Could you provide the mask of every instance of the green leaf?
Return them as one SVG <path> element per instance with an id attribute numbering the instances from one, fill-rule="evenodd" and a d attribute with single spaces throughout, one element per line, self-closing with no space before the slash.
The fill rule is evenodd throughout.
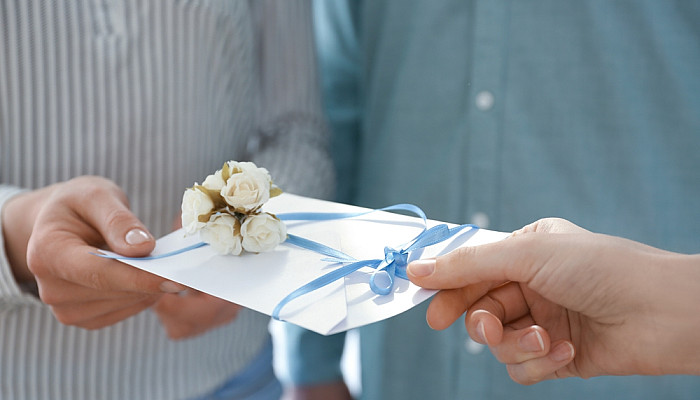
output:
<path id="1" fill-rule="evenodd" d="M 283 190 L 277 186 L 273 184 L 272 183 L 270 190 L 270 198 L 276 197 L 277 196 L 283 193 Z"/>
<path id="2" fill-rule="evenodd" d="M 226 183 L 231 175 L 228 162 L 225 162 L 222 168 L 222 178 L 225 183 Z"/>

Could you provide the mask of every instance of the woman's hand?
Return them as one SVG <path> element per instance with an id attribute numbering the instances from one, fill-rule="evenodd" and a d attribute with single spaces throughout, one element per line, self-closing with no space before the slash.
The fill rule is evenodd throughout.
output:
<path id="1" fill-rule="evenodd" d="M 408 275 L 413 282 L 426 288 L 443 289 L 430 304 L 427 315 L 428 324 L 437 329 L 444 329 L 466 311 L 466 328 L 473 339 L 488 346 L 498 360 L 506 364 L 510 375 L 517 383 L 530 384 L 546 379 L 574 376 L 587 377 L 602 375 L 700 373 L 700 341 L 696 332 L 700 324 L 696 307 L 700 302 L 700 259 L 696 256 L 675 254 L 623 239 L 589 232 L 561 219 L 545 219 L 525 227 L 504 241 L 481 246 L 461 248 L 435 260 L 422 260 L 409 264 Z"/>

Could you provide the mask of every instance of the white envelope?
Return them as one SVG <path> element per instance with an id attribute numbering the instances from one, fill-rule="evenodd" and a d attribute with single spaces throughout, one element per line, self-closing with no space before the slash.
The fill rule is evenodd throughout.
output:
<path id="1" fill-rule="evenodd" d="M 204 292 L 271 316 L 278 303 L 290 293 L 317 278 L 343 265 L 322 261 L 325 256 L 284 242 L 273 251 L 257 254 L 245 253 L 239 256 L 223 256 L 206 246 L 165 258 L 149 260 L 130 259 L 121 261 L 141 269 Z M 336 333 L 389 318 L 414 307 L 432 296 L 436 292 L 420 288 L 406 280 L 397 278 L 392 292 L 387 295 L 377 295 L 370 290 L 369 280 L 375 269 L 365 267 L 324 287 L 304 295 L 285 305 L 279 318 L 324 335 Z M 316 241 L 343 252 L 359 260 L 372 259 L 383 259 L 385 246 L 397 248 L 414 238 L 423 230 L 422 219 L 392 213 L 378 211 L 358 217 L 327 221 L 287 221 L 288 233 Z M 270 200 L 264 207 L 264 211 L 275 213 L 300 212 L 360 212 L 368 209 L 288 194 L 283 194 Z M 481 229 L 474 233 L 466 232 L 410 255 L 409 259 L 433 257 L 464 245 L 472 246 L 501 240 L 509 234 Z M 158 239 L 153 255 L 163 254 L 200 242 L 197 236 L 185 237 L 180 230 Z M 428 227 L 442 223 L 428 220 Z"/>

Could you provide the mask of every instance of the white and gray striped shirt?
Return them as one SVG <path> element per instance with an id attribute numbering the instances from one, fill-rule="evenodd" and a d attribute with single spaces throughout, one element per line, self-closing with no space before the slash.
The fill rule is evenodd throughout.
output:
<path id="1" fill-rule="evenodd" d="M 331 193 L 332 175 L 317 91 L 309 9 L 305 0 L 0 0 L 0 205 L 21 189 L 33 189 L 88 173 L 112 178 L 126 191 L 135 212 L 157 236 L 166 233 L 177 214 L 183 189 L 215 170 L 227 159 L 252 159 L 270 170 L 277 183 L 288 191 L 324 198 Z M 45 305 L 19 289 L 13 278 L 3 250 L 0 254 L 0 399 L 164 399 L 187 398 L 210 391 L 242 369 L 266 343 L 268 318 L 251 311 L 242 312 L 233 323 L 193 339 L 176 342 L 168 340 L 154 313 L 147 311 L 113 326 L 93 332 L 59 324 Z"/>

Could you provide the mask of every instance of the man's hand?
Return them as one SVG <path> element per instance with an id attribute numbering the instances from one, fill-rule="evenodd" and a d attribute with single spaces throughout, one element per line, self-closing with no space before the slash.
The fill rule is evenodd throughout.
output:
<path id="1" fill-rule="evenodd" d="M 466 327 L 471 337 L 489 347 L 498 360 L 505 363 L 512 379 L 522 384 L 531 384 L 542 380 L 572 376 L 587 377 L 602 375 L 700 373 L 699 340 L 696 330 L 700 323 L 696 310 L 700 300 L 700 262 L 698 257 L 671 253 L 620 238 L 591 233 L 561 219 L 544 219 L 524 228 L 503 241 L 482 246 L 462 248 L 434 260 L 421 260 L 408 265 L 408 274 L 412 282 L 427 288 L 446 289 L 437 294 L 428 309 L 427 320 L 433 328 L 444 329 L 466 311 Z"/>
<path id="2" fill-rule="evenodd" d="M 148 255 L 156 243 L 140 221 L 130 212 L 126 196 L 113 182 L 97 177 L 82 177 L 16 196 L 7 202 L 3 210 L 3 229 L 7 254 L 17 281 L 21 283 L 35 278 L 43 302 L 49 305 L 58 320 L 64 323 L 90 329 L 102 328 L 132 316 L 153 304 L 165 293 L 181 292 L 184 287 L 117 261 L 98 257 L 89 253 L 105 247 L 122 255 L 135 257 Z"/>
<path id="3" fill-rule="evenodd" d="M 204 333 L 214 328 L 233 321 L 242 307 L 238 305 L 195 290 L 190 289 L 180 294 L 170 294 L 162 297 L 153 308 L 170 338 L 175 340 L 193 337 Z"/>

